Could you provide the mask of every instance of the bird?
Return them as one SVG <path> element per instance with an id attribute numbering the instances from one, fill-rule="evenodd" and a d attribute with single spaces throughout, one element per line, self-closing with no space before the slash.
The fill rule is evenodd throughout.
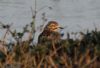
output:
<path id="1" fill-rule="evenodd" d="M 63 29 L 63 27 L 60 27 L 58 23 L 59 22 L 53 21 L 49 21 L 48 23 L 44 28 L 42 32 L 42 34 L 41 32 L 39 36 L 38 37 L 38 43 L 40 44 L 44 44 L 49 41 L 56 41 L 60 40 L 61 36 L 58 30 L 61 29 Z"/>

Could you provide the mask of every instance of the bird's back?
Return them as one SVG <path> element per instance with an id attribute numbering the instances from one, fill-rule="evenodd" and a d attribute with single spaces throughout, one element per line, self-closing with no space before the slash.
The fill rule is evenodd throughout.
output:
<path id="1" fill-rule="evenodd" d="M 41 44 L 45 43 L 49 41 L 56 41 L 60 40 L 60 36 L 61 37 L 59 32 L 54 32 L 46 31 L 47 30 L 43 31 L 39 36 L 38 39 L 38 43 Z"/>

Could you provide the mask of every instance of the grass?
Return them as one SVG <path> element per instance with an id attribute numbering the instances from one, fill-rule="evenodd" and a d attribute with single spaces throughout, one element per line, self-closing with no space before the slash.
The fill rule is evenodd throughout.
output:
<path id="1" fill-rule="evenodd" d="M 70 37 L 67 39 L 61 39 L 59 43 L 56 43 L 52 44 L 54 43 L 49 44 L 51 43 L 45 44 L 38 44 L 31 46 L 30 45 L 30 41 L 28 40 L 29 41 L 24 41 L 20 42 L 20 46 L 18 42 L 18 44 L 13 44 L 13 47 L 11 52 L 7 52 L 7 54 L 1 51 L 0 53 L 1 54 L 0 57 L 1 57 L 0 60 L 0 68 L 5 68 L 5 66 L 9 67 L 11 66 L 13 68 L 100 68 L 100 41 L 99 43 L 100 39 L 100 31 L 92 31 L 90 32 L 85 33 L 87 34 L 83 34 L 82 33 L 83 37 L 81 40 L 75 39 L 77 40 L 70 39 Z M 4 54 L 5 56 L 5 57 L 3 56 Z M 1 53 L 2 52 L 2 55 Z"/>
<path id="2" fill-rule="evenodd" d="M 58 43 L 55 39 L 58 37 L 53 37 L 53 39 L 51 40 L 47 40 L 44 38 L 46 42 L 45 44 L 32 44 L 32 46 L 30 46 L 30 44 L 34 39 L 35 29 L 34 20 L 32 23 L 27 25 L 23 28 L 23 32 L 20 32 L 20 33 L 15 30 L 16 31 L 12 31 L 11 32 L 10 27 L 9 25 L 2 25 L 5 26 L 9 26 L 9 27 L 2 28 L 7 29 L 7 31 L 4 37 L 3 42 L 1 40 L 0 42 L 4 44 L 2 45 L 5 47 L 12 46 L 12 49 L 8 51 L 8 50 L 3 49 L 1 50 L 0 48 L 0 68 L 8 68 L 6 67 L 15 68 L 100 68 L 100 31 L 95 30 L 90 32 L 87 29 L 87 33 L 79 32 L 78 35 L 79 33 L 80 34 L 82 38 L 80 39 L 76 39 L 74 40 L 70 38 L 70 34 L 68 32 L 67 34 L 67 38 L 65 39 L 60 39 Z M 6 44 L 4 43 L 4 39 L 5 39 L 8 32 L 10 32 L 12 36 L 16 41 L 18 43 L 12 43 Z M 29 40 L 25 41 L 22 41 L 22 38 L 25 32 L 29 32 L 30 33 Z M 26 29 L 29 27 L 31 27 L 31 30 Z M 75 35 L 77 35 L 77 34 L 76 32 Z"/>

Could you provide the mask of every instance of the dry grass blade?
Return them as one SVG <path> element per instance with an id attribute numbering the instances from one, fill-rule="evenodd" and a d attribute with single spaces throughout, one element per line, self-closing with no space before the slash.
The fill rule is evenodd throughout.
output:
<path id="1" fill-rule="evenodd" d="M 81 68 L 85 68 L 95 61 L 97 58 L 97 56 L 93 58 L 89 63 L 82 66 Z"/>
<path id="2" fill-rule="evenodd" d="M 57 51 L 61 49 L 63 46 L 61 46 L 59 47 L 52 52 L 50 56 L 52 57 L 53 56 L 57 53 Z"/>
<path id="3" fill-rule="evenodd" d="M 37 66 L 36 59 L 34 55 L 33 57 L 33 63 L 35 67 Z"/>
<path id="4" fill-rule="evenodd" d="M 81 63 L 83 63 L 86 57 L 87 55 L 88 57 L 89 52 L 88 48 L 85 54 L 86 55 L 81 55 L 79 60 L 78 63 L 80 68 L 82 66 L 80 65 L 84 65 Z"/>
<path id="5" fill-rule="evenodd" d="M 55 68 L 57 68 L 56 63 L 55 65 L 54 61 L 51 56 L 47 56 L 46 59 L 49 64 Z"/>
<path id="6" fill-rule="evenodd" d="M 63 53 L 62 57 L 61 55 L 61 60 L 64 64 L 66 68 L 71 68 L 71 67 L 68 62 L 71 62 L 67 60 L 69 59 L 68 56 L 67 57 L 66 53 Z"/>
<path id="7" fill-rule="evenodd" d="M 41 68 L 42 62 L 43 64 L 44 57 L 45 56 L 43 56 L 40 61 L 38 65 L 37 64 L 37 68 Z"/>

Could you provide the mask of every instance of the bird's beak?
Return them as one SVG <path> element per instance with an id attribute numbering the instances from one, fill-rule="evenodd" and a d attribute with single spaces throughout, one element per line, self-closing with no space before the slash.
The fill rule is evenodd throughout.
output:
<path id="1" fill-rule="evenodd" d="M 59 26 L 57 26 L 59 27 L 57 28 L 64 29 L 63 27 Z"/>
<path id="2" fill-rule="evenodd" d="M 61 29 L 65 29 L 63 27 L 59 27 Z"/>

